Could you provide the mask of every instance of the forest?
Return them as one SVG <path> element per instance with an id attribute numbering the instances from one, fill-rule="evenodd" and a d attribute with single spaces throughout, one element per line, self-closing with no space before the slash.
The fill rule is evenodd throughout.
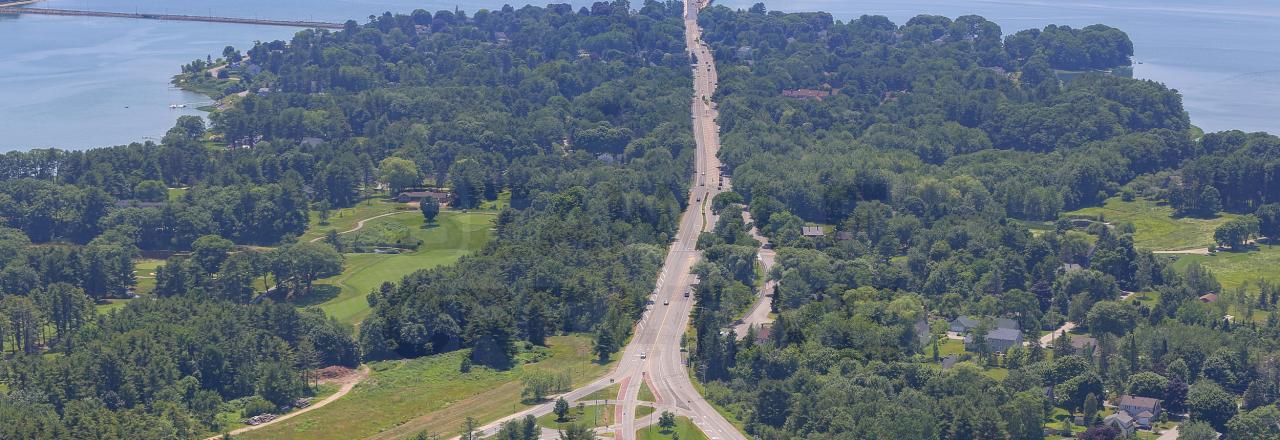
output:
<path id="1" fill-rule="evenodd" d="M 305 29 L 289 41 L 262 42 L 244 51 L 260 73 L 242 78 L 239 88 L 256 91 L 204 120 L 184 116 L 160 142 L 77 151 L 37 150 L 0 155 L 0 246 L 4 246 L 0 321 L 0 438 L 191 438 L 224 430 L 228 422 L 218 415 L 234 405 L 286 406 L 312 391 L 304 371 L 328 365 L 355 366 L 364 360 L 418 356 L 469 348 L 473 364 L 510 369 L 516 340 L 539 344 L 561 332 L 588 332 L 620 345 L 638 314 L 683 206 L 693 146 L 687 111 L 690 83 L 682 36 L 682 3 L 648 1 L 638 10 L 622 0 L 578 9 L 565 5 L 378 16 L 335 32 Z M 290 304 L 311 294 L 312 281 L 335 273 L 342 265 L 341 240 L 299 241 L 312 216 L 378 197 L 379 187 L 448 187 L 454 197 L 448 208 L 466 210 L 510 193 L 510 207 L 499 214 L 493 243 L 455 265 L 388 281 L 369 297 L 374 313 L 355 330 L 315 310 Z M 138 280 L 131 261 L 143 254 L 169 256 L 155 272 L 155 292 L 112 313 L 95 314 L 94 301 L 131 297 Z M 209 65 L 195 63 L 183 68 L 189 74 Z M 268 278 L 277 287 L 262 292 Z"/>
<path id="2" fill-rule="evenodd" d="M 517 350 L 565 333 L 590 334 L 602 359 L 621 348 L 643 310 L 686 199 L 695 148 L 688 110 L 691 88 L 679 1 L 616 1 L 575 8 L 569 5 L 383 15 L 222 53 L 240 64 L 236 80 L 218 93 L 237 97 L 207 119 L 184 117 L 159 141 L 77 151 L 45 149 L 0 154 L 0 438 L 198 438 L 229 429 L 225 413 L 247 407 L 281 408 L 315 392 L 307 370 L 470 349 L 461 367 L 513 368 Z M 825 13 L 778 13 L 759 5 L 744 11 L 712 5 L 700 17 L 718 64 L 722 160 L 736 190 L 712 200 L 720 220 L 700 237 L 689 366 L 707 396 L 754 438 L 1043 439 L 1048 431 L 1096 440 L 1120 435 L 1106 421 L 1120 396 L 1159 399 L 1166 410 L 1150 422 L 1163 428 L 1177 420 L 1184 438 L 1274 438 L 1280 417 L 1280 287 L 1260 281 L 1230 291 L 1198 263 L 1177 270 L 1169 259 L 1135 245 L 1133 223 L 1066 219 L 1064 213 L 1115 198 L 1152 200 L 1190 219 L 1232 214 L 1213 239 L 1227 248 L 1247 247 L 1280 231 L 1280 138 L 1264 133 L 1196 133 L 1175 89 L 1122 76 L 1134 48 L 1124 31 L 1102 25 L 1005 31 L 983 17 L 918 16 L 901 25 L 875 15 L 842 22 Z M 456 263 L 388 280 L 367 297 L 373 312 L 356 328 L 298 304 L 313 295 L 315 281 L 341 271 L 349 239 L 300 240 L 316 217 L 417 187 L 450 189 L 449 209 L 467 210 L 510 197 L 494 223 L 493 242 Z M 772 326 L 739 335 L 729 330 L 765 279 L 776 281 Z M 1006 324 L 1031 343 L 1069 322 L 1078 329 L 1051 342 L 993 348 Z M 758 274 L 752 226 L 777 245 L 777 268 Z M 152 293 L 100 314 L 94 305 L 135 296 L 143 276 L 155 279 Z M 968 343 L 947 336 L 949 322 L 975 317 Z M 165 260 L 152 274 L 136 273 L 134 262 L 144 256 Z M 184 75 L 201 77 L 212 57 L 183 66 Z M 424 203 L 422 213 L 432 219 L 441 206 Z"/>
<path id="3" fill-rule="evenodd" d="M 1212 273 L 1195 264 L 1176 271 L 1167 259 L 1134 246 L 1134 224 L 1059 220 L 1065 212 L 1113 197 L 1142 197 L 1170 205 L 1182 216 L 1212 217 L 1223 211 L 1245 216 L 1219 229 L 1220 243 L 1236 245 L 1258 235 L 1262 218 L 1274 225 L 1280 164 L 1279 138 L 1263 133 L 1222 132 L 1196 137 L 1176 91 L 1157 83 L 1111 75 L 1109 69 L 1128 65 L 1133 48 L 1124 32 L 1100 25 L 1079 29 L 1056 26 L 1004 35 L 998 25 L 980 17 L 918 16 L 899 26 L 878 15 L 841 22 L 824 13 L 779 13 L 759 5 L 744 11 L 714 5 L 699 16 L 719 65 L 723 159 L 736 185 L 714 203 L 723 214 L 717 233 L 704 233 L 708 276 L 699 287 L 691 363 L 710 400 L 722 406 L 755 438 L 1110 439 L 1132 434 L 1113 421 L 1114 402 L 1136 398 L 1157 398 L 1165 409 L 1146 423 L 1168 429 L 1170 420 L 1181 421 L 1181 438 L 1273 439 L 1277 431 L 1277 289 L 1264 281 L 1225 293 Z M 777 266 L 767 276 L 778 283 L 770 302 L 777 321 L 748 335 L 725 334 L 758 281 L 742 267 L 735 249 L 751 242 L 737 209 L 748 209 L 756 226 L 777 245 Z M 994 339 L 1006 325 L 1030 343 L 998 346 Z M 962 345 L 952 337 L 958 318 L 975 319 Z M 1096 70 L 1068 82 L 1057 75 L 1060 70 Z M 1079 326 L 1068 334 L 1048 333 L 1068 322 Z M 807 235 L 801 227 L 816 225 L 825 234 Z"/>

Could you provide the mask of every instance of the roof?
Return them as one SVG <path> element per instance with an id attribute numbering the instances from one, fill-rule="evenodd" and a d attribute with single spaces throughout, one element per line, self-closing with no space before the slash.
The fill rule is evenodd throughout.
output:
<path id="1" fill-rule="evenodd" d="M 802 235 L 809 237 L 820 237 L 825 235 L 825 233 L 821 227 L 817 226 L 802 226 Z"/>
<path id="2" fill-rule="evenodd" d="M 1008 328 L 998 328 L 988 333 L 985 337 L 989 340 L 1020 341 L 1021 339 L 1021 332 L 1017 330 Z"/>
<path id="3" fill-rule="evenodd" d="M 427 191 L 409 191 L 400 193 L 400 196 L 413 198 L 432 197 L 436 198 L 447 197 L 448 193 L 443 192 Z"/>
<path id="4" fill-rule="evenodd" d="M 1072 263 L 1066 263 L 1061 266 L 1062 272 L 1066 273 L 1070 273 L 1082 270 L 1082 266 L 1078 264 Z"/>
<path id="5" fill-rule="evenodd" d="M 1218 295 L 1215 293 L 1209 293 L 1199 297 L 1200 300 L 1204 302 L 1214 302 L 1218 299 Z"/>
<path id="6" fill-rule="evenodd" d="M 1127 395 L 1121 395 L 1116 400 L 1116 405 L 1122 407 L 1128 406 L 1131 407 L 1149 409 L 1154 409 L 1159 404 L 1160 400 L 1152 398 L 1146 397 Z"/>
<path id="7" fill-rule="evenodd" d="M 949 325 L 954 325 L 958 324 L 968 329 L 976 327 L 980 324 L 980 320 L 967 316 L 961 316 L 951 321 Z M 1017 330 L 1021 328 L 1015 320 L 1007 318 L 996 318 L 994 322 L 996 329 L 1010 329 Z"/>
<path id="8" fill-rule="evenodd" d="M 1092 346 L 1096 347 L 1097 343 L 1096 339 L 1091 337 L 1078 335 L 1072 335 L 1070 342 L 1071 346 L 1077 349 L 1082 349 L 1088 346 Z"/>
<path id="9" fill-rule="evenodd" d="M 796 89 L 794 90 L 785 90 L 781 93 L 784 97 L 804 99 L 813 99 L 820 100 L 831 95 L 831 92 L 822 90 L 806 89 Z"/>
<path id="10" fill-rule="evenodd" d="M 1123 411 L 1120 411 L 1107 416 L 1104 420 L 1105 423 L 1109 423 L 1114 420 L 1119 422 L 1125 425 L 1129 425 L 1133 424 L 1133 418 L 1127 413 Z"/>
<path id="11" fill-rule="evenodd" d="M 1149 411 L 1144 410 L 1137 414 L 1137 418 L 1150 418 L 1155 416 Z"/>
<path id="12" fill-rule="evenodd" d="M 998 340 L 996 341 L 1019 342 L 1022 340 L 1022 335 L 1020 331 L 1012 329 L 1003 328 L 999 328 L 991 331 L 986 334 L 985 337 L 987 341 Z M 973 343 L 973 335 L 971 334 L 965 336 L 964 341 L 966 344 Z"/>

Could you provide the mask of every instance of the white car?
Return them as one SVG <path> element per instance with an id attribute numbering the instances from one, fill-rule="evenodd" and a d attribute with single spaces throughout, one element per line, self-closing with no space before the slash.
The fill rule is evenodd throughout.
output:
<path id="1" fill-rule="evenodd" d="M 664 300 L 663 303 L 664 307 L 665 306 L 669 305 L 669 300 Z"/>
<path id="2" fill-rule="evenodd" d="M 641 360 L 642 359 L 646 359 L 647 358 L 646 353 L 642 352 L 640 355 Z"/>

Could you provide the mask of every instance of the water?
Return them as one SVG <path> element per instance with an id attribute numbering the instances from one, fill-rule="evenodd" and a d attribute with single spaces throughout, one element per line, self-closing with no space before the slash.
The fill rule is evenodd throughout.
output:
<path id="1" fill-rule="evenodd" d="M 1100 23 L 1119 28 L 1128 33 L 1135 46 L 1134 77 L 1159 81 L 1181 92 L 1192 123 L 1208 131 L 1236 129 L 1280 133 L 1280 4 L 1271 0 L 1088 0 L 800 0 L 784 2 L 765 2 L 767 8 L 790 12 L 807 11 L 828 11 L 838 20 L 850 20 L 865 14 L 886 16 L 900 25 L 917 14 L 933 14 L 954 17 L 970 14 L 980 15 L 1000 25 L 1005 34 L 1052 24 L 1080 27 Z M 746 8 L 757 2 L 750 0 L 719 0 L 720 4 L 736 8 Z"/>
<path id="2" fill-rule="evenodd" d="M 227 44 L 245 50 L 256 40 L 288 39 L 298 28 L 103 18 L 23 15 L 0 17 L 0 151 L 41 147 L 84 148 L 158 139 L 181 114 L 203 114 L 192 107 L 170 110 L 169 104 L 209 102 L 207 97 L 174 89 L 168 82 L 182 64 L 209 54 L 217 56 Z M 1101 22 L 1127 31 L 1136 45 L 1135 76 L 1161 81 L 1182 92 L 1193 122 L 1209 131 L 1232 129 L 1280 131 L 1280 4 L 1263 0 L 1218 0 L 1211 8 L 1193 0 L 990 1 L 976 0 L 795 0 L 764 2 L 772 10 L 829 12 L 844 21 L 865 14 L 886 15 L 899 24 L 920 13 L 954 16 L 977 13 L 1001 25 L 1006 33 L 1053 23 L 1082 26 Z M 179 2 L 160 0 L 47 0 L 36 7 L 328 21 L 366 20 L 369 14 L 459 8 L 468 11 L 500 7 L 504 2 L 491 0 L 366 0 L 226 0 L 218 2 Z M 749 7 L 755 0 L 717 0 L 730 7 Z M 590 2 L 579 0 L 570 2 L 580 6 Z"/>

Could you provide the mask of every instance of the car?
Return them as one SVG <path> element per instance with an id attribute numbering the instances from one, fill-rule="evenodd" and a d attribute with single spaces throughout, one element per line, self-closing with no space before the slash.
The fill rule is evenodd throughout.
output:
<path id="1" fill-rule="evenodd" d="M 646 353 L 642 352 L 640 355 L 641 360 L 642 359 L 646 359 L 647 358 Z"/>
<path id="2" fill-rule="evenodd" d="M 664 300 L 663 303 L 664 306 L 669 305 L 669 300 Z"/>

